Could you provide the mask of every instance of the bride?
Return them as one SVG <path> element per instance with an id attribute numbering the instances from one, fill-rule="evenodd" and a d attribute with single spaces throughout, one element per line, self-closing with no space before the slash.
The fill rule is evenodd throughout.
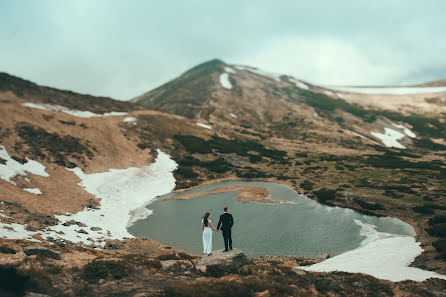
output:
<path id="1" fill-rule="evenodd" d="M 213 227 L 210 218 L 209 220 L 210 214 L 210 212 L 206 212 L 203 218 L 202 222 L 202 226 L 203 236 L 202 234 L 203 242 L 203 253 L 207 254 L 208 256 L 212 254 L 212 230 L 219 232 L 218 231 L 218 230 Z"/>

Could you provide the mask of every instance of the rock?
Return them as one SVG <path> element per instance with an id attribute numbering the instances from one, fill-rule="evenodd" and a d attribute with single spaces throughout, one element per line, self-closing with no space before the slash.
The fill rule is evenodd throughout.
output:
<path id="1" fill-rule="evenodd" d="M 105 281 L 105 279 L 100 279 L 98 282 L 99 284 L 103 284 Z"/>
<path id="2" fill-rule="evenodd" d="M 167 269 L 172 267 L 178 263 L 178 260 L 167 260 L 163 261 L 160 261 L 162 266 L 162 269 Z"/>
<path id="3" fill-rule="evenodd" d="M 305 275 L 306 273 L 307 272 L 303 270 L 299 267 L 297 267 L 292 270 L 295 274 L 300 275 Z"/>
<path id="4" fill-rule="evenodd" d="M 134 294 L 133 297 L 146 297 L 149 295 L 145 292 L 141 292 Z"/>
<path id="5" fill-rule="evenodd" d="M 253 296 L 258 297 L 269 297 L 270 295 L 269 291 L 268 290 L 264 290 L 266 291 L 258 292 Z"/>
<path id="6" fill-rule="evenodd" d="M 27 297 L 52 297 L 50 296 L 45 294 L 41 294 L 30 292 L 24 296 Z"/>
<path id="7" fill-rule="evenodd" d="M 84 234 L 88 234 L 88 232 L 82 229 L 78 230 L 76 232 Z"/>
<path id="8" fill-rule="evenodd" d="M 329 258 L 330 256 L 329 254 L 325 252 L 322 252 L 318 254 L 317 257 L 317 258 L 321 260 L 325 260 Z"/>
<path id="9" fill-rule="evenodd" d="M 37 255 L 58 260 L 60 260 L 61 259 L 60 254 L 59 252 L 51 250 L 47 248 L 38 246 L 28 246 L 23 249 L 23 251 L 27 256 L 36 255 Z"/>
<path id="10" fill-rule="evenodd" d="M 241 250 L 235 249 L 228 252 L 224 252 L 221 250 L 214 251 L 212 255 L 208 256 L 203 256 L 199 263 L 195 264 L 195 269 L 200 272 L 205 273 L 211 276 L 218 277 L 222 276 L 229 273 L 236 273 L 238 268 L 248 263 L 249 261 L 245 254 Z"/>
<path id="11" fill-rule="evenodd" d="M 191 272 L 189 271 L 185 271 L 184 274 L 187 275 L 191 275 Z"/>
<path id="12" fill-rule="evenodd" d="M 94 231 L 99 231 L 103 229 L 99 227 L 94 227 L 96 226 L 90 228 L 90 230 Z"/>
<path id="13" fill-rule="evenodd" d="M 180 266 L 181 269 L 186 269 L 186 265 L 182 264 Z"/>

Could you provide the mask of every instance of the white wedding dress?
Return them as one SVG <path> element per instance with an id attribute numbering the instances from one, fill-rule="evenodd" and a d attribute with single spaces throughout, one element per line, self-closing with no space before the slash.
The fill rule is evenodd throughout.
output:
<path id="1" fill-rule="evenodd" d="M 211 220 L 208 220 L 208 227 L 206 227 L 204 228 L 202 237 L 203 239 L 203 253 L 207 254 L 211 254 L 212 252 L 212 230 L 210 227 Z M 202 222 L 203 224 L 203 219 Z"/>

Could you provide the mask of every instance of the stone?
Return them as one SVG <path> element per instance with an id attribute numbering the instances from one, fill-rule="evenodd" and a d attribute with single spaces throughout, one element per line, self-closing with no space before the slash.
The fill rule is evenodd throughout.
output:
<path id="1" fill-rule="evenodd" d="M 146 297 L 149 295 L 145 292 L 141 292 L 134 294 L 133 297 Z"/>
<path id="2" fill-rule="evenodd" d="M 185 271 L 184 274 L 187 275 L 191 275 L 191 272 L 189 271 Z"/>
<path id="3" fill-rule="evenodd" d="M 105 281 L 105 279 L 100 279 L 98 282 L 99 284 L 103 284 Z"/>
<path id="4" fill-rule="evenodd" d="M 93 226 L 93 227 L 90 228 L 90 230 L 94 231 L 98 231 L 102 230 L 102 228 Z"/>
<path id="5" fill-rule="evenodd" d="M 37 255 L 58 260 L 60 260 L 61 259 L 60 254 L 59 252 L 51 250 L 47 248 L 38 246 L 28 246 L 23 249 L 23 251 L 27 256 L 36 255 Z"/>
<path id="6" fill-rule="evenodd" d="M 242 251 L 238 249 L 234 249 L 228 252 L 223 252 L 222 249 L 214 251 L 210 256 L 203 256 L 200 261 L 200 262 L 195 265 L 195 269 L 199 272 L 207 274 L 211 276 L 218 277 L 222 276 L 229 273 L 236 273 L 238 268 L 250 262 L 249 261 L 246 255 Z"/>
<path id="7" fill-rule="evenodd" d="M 186 265 L 182 264 L 180 266 L 181 269 L 186 269 L 187 268 Z"/>
<path id="8" fill-rule="evenodd" d="M 162 266 L 162 269 L 166 269 L 170 268 L 174 266 L 178 263 L 179 260 L 166 260 L 164 261 L 160 261 Z"/>
<path id="9" fill-rule="evenodd" d="M 307 272 L 301 269 L 299 268 L 301 267 L 297 267 L 291 270 L 297 275 L 305 275 L 306 273 Z"/>
<path id="10" fill-rule="evenodd" d="M 317 257 L 317 258 L 321 260 L 325 260 L 329 258 L 330 256 L 329 254 L 325 252 L 322 252 L 318 254 Z"/>
<path id="11" fill-rule="evenodd" d="M 50 296 L 45 294 L 41 294 L 30 292 L 24 296 L 27 297 L 52 297 Z"/>

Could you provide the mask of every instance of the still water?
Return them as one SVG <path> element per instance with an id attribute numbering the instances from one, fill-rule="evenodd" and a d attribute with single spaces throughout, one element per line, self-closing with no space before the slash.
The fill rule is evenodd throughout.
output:
<path id="1" fill-rule="evenodd" d="M 243 185 L 266 188 L 270 193 L 270 198 L 274 200 L 284 200 L 288 201 L 280 204 L 254 202 L 240 203 L 235 197 L 238 192 L 232 192 L 213 194 L 186 200 L 162 200 L 179 194 L 170 194 L 159 197 L 146 207 L 154 212 L 145 219 L 137 221 L 134 225 L 128 228 L 129 233 L 137 237 L 148 237 L 163 244 L 175 247 L 191 253 L 198 254 L 202 253 L 202 244 L 201 217 L 206 211 L 210 211 L 212 224 L 216 227 L 219 216 L 223 211 L 223 206 L 228 206 L 235 222 L 232 230 L 233 246 L 243 250 L 248 256 L 275 255 L 290 255 L 308 257 L 316 257 L 319 252 L 327 252 L 333 256 L 358 247 L 365 236 L 360 235 L 361 227 L 355 223 L 353 219 L 357 219 L 365 223 L 375 225 L 377 231 L 395 234 L 414 236 L 415 232 L 411 226 L 397 219 L 388 217 L 376 217 L 364 215 L 349 209 L 321 205 L 317 202 L 299 194 L 287 186 L 275 183 L 254 181 L 224 181 L 181 193 L 186 194 L 206 191 L 221 187 L 231 187 Z M 213 232 L 213 249 L 220 249 L 224 247 L 221 233 Z"/>

